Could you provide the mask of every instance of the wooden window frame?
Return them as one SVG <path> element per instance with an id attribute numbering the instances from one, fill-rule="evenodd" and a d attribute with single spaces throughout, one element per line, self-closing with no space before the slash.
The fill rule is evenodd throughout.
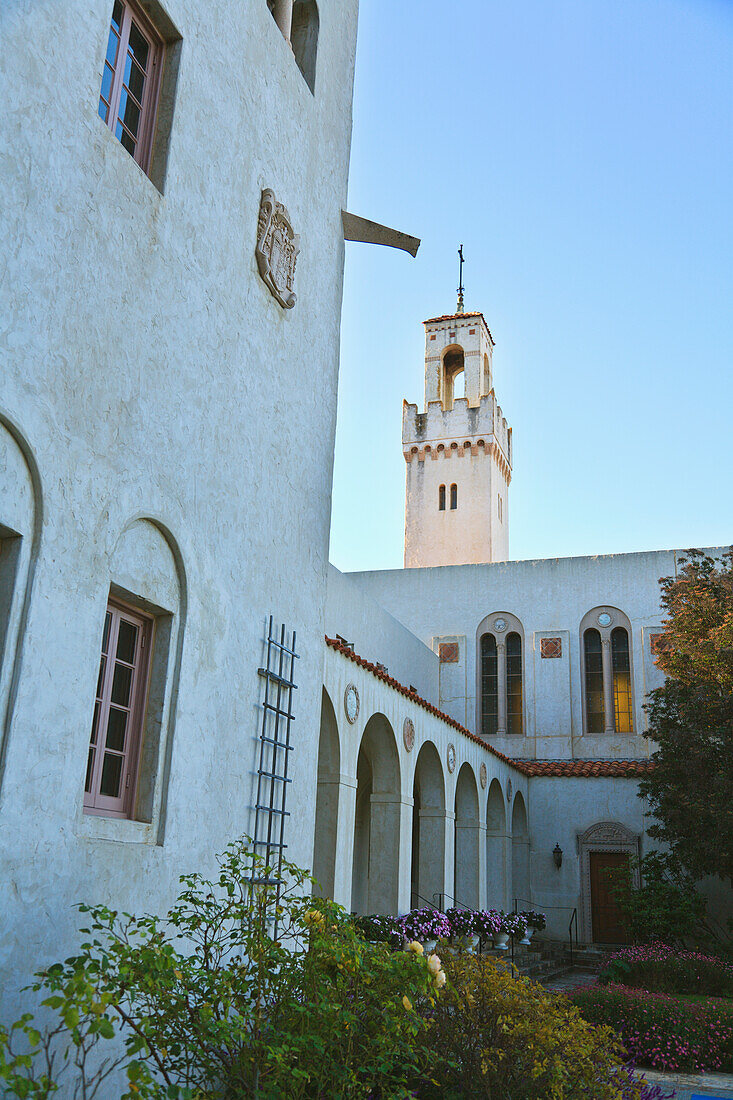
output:
<path id="1" fill-rule="evenodd" d="M 150 54 L 141 104 L 128 89 L 128 93 L 140 108 L 140 120 L 135 152 L 129 154 L 147 175 L 151 159 L 165 50 L 164 40 L 140 6 L 133 0 L 118 0 L 123 10 L 106 119 L 101 120 L 116 135 L 119 108 L 124 84 L 124 62 L 129 44 L 131 26 L 133 22 L 150 47 Z M 101 84 L 99 100 L 108 103 L 101 93 Z M 102 68 L 103 81 L 106 58 L 106 52 Z"/>
<path id="2" fill-rule="evenodd" d="M 450 510 L 457 510 L 457 484 L 453 483 L 450 487 Z"/>
<path id="3" fill-rule="evenodd" d="M 147 701 L 155 626 L 155 618 L 116 598 L 110 598 L 106 607 L 92 729 L 88 755 L 94 754 L 89 776 L 89 756 L 87 762 L 90 790 L 85 779 L 84 814 L 130 819 L 134 812 L 142 737 Z M 136 651 L 133 660 L 128 712 L 129 716 L 124 748 L 115 754 L 124 756 L 120 784 L 121 793 L 117 798 L 101 794 L 100 788 L 116 659 L 116 649 L 120 621 L 132 622 L 138 629 Z M 111 616 L 109 632 L 107 628 L 107 616 Z M 97 742 L 91 740 L 96 730 Z M 107 652 L 103 650 L 107 638 Z M 102 730 L 105 740 L 102 745 Z"/>
<path id="4" fill-rule="evenodd" d="M 446 487 L 444 483 L 439 486 L 438 499 L 438 511 L 445 511 L 446 507 Z"/>

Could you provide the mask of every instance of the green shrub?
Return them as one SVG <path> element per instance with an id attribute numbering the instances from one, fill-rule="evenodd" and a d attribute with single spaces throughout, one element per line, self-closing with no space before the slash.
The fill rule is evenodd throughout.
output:
<path id="1" fill-rule="evenodd" d="M 733 1070 L 733 1006 L 723 1001 L 698 1002 L 616 985 L 578 989 L 569 995 L 585 1018 L 594 1023 L 611 1026 L 619 1032 L 630 1055 L 637 1063 L 658 1069 L 697 1072 L 708 1070 L 720 1070 L 727 1073 Z"/>
<path id="2" fill-rule="evenodd" d="M 723 997 L 733 997 L 733 965 L 726 960 L 697 951 L 675 949 L 660 943 L 623 948 L 608 959 L 599 977 L 601 984 L 612 982 L 656 992 Z"/>
<path id="3" fill-rule="evenodd" d="M 427 1063 L 427 1046 L 415 1040 L 430 1027 L 428 1015 L 444 975 L 418 953 L 393 952 L 384 944 L 367 944 L 338 905 L 309 897 L 311 878 L 289 863 L 283 869 L 287 884 L 280 901 L 280 940 L 271 936 L 272 890 L 251 882 L 273 877 L 243 844 L 234 844 L 219 858 L 220 872 L 214 883 L 194 874 L 182 877 L 183 891 L 166 918 L 121 915 L 100 906 L 80 906 L 90 924 L 78 955 L 39 973 L 33 987 L 58 1022 L 44 1031 L 27 1015 L 0 1034 L 0 1078 L 7 1096 L 47 1098 L 56 1091 L 64 1071 L 80 1097 L 109 1096 L 116 1074 L 126 1074 L 127 1084 L 115 1096 L 191 1100 L 221 1100 L 329 1097 L 408 1097 L 407 1081 L 420 1075 Z M 26 1053 L 18 1048 L 24 1036 Z"/>
<path id="4" fill-rule="evenodd" d="M 421 1082 L 416 1091 L 421 1100 L 470 1100 L 476 1098 L 511 1100 L 607 1100 L 644 1095 L 626 1082 L 627 1091 L 623 1093 L 616 1070 L 625 1057 L 618 1036 L 609 1028 L 590 1026 L 566 997 L 549 992 L 527 979 L 512 975 L 511 970 L 481 955 L 461 954 L 444 960 L 448 983 L 432 1012 L 434 1026 L 420 1037 L 430 1058 L 432 1083 Z"/>

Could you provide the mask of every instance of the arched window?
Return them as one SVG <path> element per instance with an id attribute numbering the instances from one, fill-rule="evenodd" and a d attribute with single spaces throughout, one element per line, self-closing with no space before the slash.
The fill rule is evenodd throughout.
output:
<path id="1" fill-rule="evenodd" d="M 630 659 L 628 632 L 622 627 L 617 627 L 612 630 L 611 637 L 615 727 L 617 733 L 631 733 L 633 728 L 631 704 Z"/>
<path id="2" fill-rule="evenodd" d="M 506 683 L 507 705 L 507 733 L 521 735 L 523 731 L 522 724 L 522 652 L 521 637 L 516 631 L 507 635 L 506 646 Z"/>
<path id="3" fill-rule="evenodd" d="M 477 726 L 483 736 L 523 735 L 523 633 L 521 623 L 515 617 L 506 613 L 488 616 L 479 626 L 479 661 L 477 691 L 479 709 Z"/>
<path id="4" fill-rule="evenodd" d="M 456 344 L 450 346 L 444 351 L 442 361 L 441 394 L 443 410 L 449 410 L 453 408 L 455 384 L 457 378 L 464 370 L 465 361 L 463 348 Z"/>
<path id="5" fill-rule="evenodd" d="M 592 733 L 603 733 L 605 724 L 602 655 L 601 637 L 599 631 L 593 627 L 585 631 L 584 636 L 586 708 L 587 732 Z"/>
<path id="6" fill-rule="evenodd" d="M 482 713 L 481 732 L 483 736 L 495 736 L 498 728 L 498 685 L 497 648 L 495 635 L 486 633 L 481 638 L 481 683 Z"/>
<path id="7" fill-rule="evenodd" d="M 319 16 L 316 0 L 267 0 L 268 7 L 283 36 L 290 43 L 294 58 L 311 92 L 315 90 L 316 65 L 319 25 Z"/>
<path id="8" fill-rule="evenodd" d="M 629 620 L 620 610 L 610 607 L 598 607 L 589 612 L 581 621 L 581 635 L 583 664 L 582 679 L 584 690 L 584 725 L 586 734 L 608 734 L 633 733 L 632 675 Z"/>
<path id="9" fill-rule="evenodd" d="M 438 499 L 439 501 L 438 506 L 441 511 L 445 510 L 446 504 L 446 486 L 443 484 L 439 486 Z"/>
<path id="10" fill-rule="evenodd" d="M 457 484 L 452 484 L 450 488 L 450 506 L 451 510 L 455 510 L 457 507 Z"/>

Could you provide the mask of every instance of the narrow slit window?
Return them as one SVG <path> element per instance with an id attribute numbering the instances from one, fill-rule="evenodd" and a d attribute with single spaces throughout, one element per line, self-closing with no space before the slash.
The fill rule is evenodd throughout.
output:
<path id="1" fill-rule="evenodd" d="M 507 704 L 507 734 L 521 735 L 523 731 L 522 713 L 523 709 L 522 662 L 522 653 L 521 636 L 516 632 L 512 632 L 507 635 L 506 646 L 506 682 Z"/>
<path id="2" fill-rule="evenodd" d="M 119 817 L 131 816 L 133 803 L 140 736 L 143 723 L 153 619 L 135 613 L 129 609 L 110 603 L 105 616 L 93 719 L 86 771 L 84 805 L 86 812 Z"/>
<path id="3" fill-rule="evenodd" d="M 629 733 L 633 732 L 630 667 L 629 642 L 628 633 L 624 627 L 616 627 L 611 634 L 611 643 L 615 729 L 617 733 Z"/>
<path id="4" fill-rule="evenodd" d="M 445 510 L 446 504 L 446 487 L 444 484 L 439 486 L 438 499 L 438 507 L 441 511 Z"/>
<path id="5" fill-rule="evenodd" d="M 457 507 L 457 484 L 452 484 L 450 488 L 450 509 L 454 511 Z"/>
<path id="6" fill-rule="evenodd" d="M 142 11 L 129 0 L 115 0 L 112 15 L 103 67 L 98 112 L 101 118 L 143 170 L 147 171 L 151 155 L 158 95 L 164 50 L 164 43 Z"/>
<path id="7" fill-rule="evenodd" d="M 584 635 L 584 650 L 587 728 L 589 733 L 603 733 L 605 721 L 604 700 L 603 667 L 601 636 L 597 629 L 587 629 Z"/>
<path id="8" fill-rule="evenodd" d="M 481 687 L 482 709 L 482 734 L 487 737 L 496 735 L 498 728 L 498 660 L 496 640 L 493 634 L 486 633 L 481 638 Z"/>

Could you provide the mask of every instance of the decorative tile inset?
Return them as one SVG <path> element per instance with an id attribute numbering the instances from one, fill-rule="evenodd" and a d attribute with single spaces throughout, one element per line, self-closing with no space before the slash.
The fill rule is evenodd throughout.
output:
<path id="1" fill-rule="evenodd" d="M 415 740 L 415 728 L 411 718 L 407 717 L 404 721 L 403 726 L 403 742 L 407 752 L 411 752 L 414 746 Z"/>
<path id="2" fill-rule="evenodd" d="M 542 659 L 551 658 L 562 658 L 562 639 L 559 637 L 548 637 L 540 639 L 540 655 Z"/>
<path id="3" fill-rule="evenodd" d="M 439 643 L 439 659 L 441 663 L 457 663 L 459 660 L 459 647 L 458 643 Z"/>

